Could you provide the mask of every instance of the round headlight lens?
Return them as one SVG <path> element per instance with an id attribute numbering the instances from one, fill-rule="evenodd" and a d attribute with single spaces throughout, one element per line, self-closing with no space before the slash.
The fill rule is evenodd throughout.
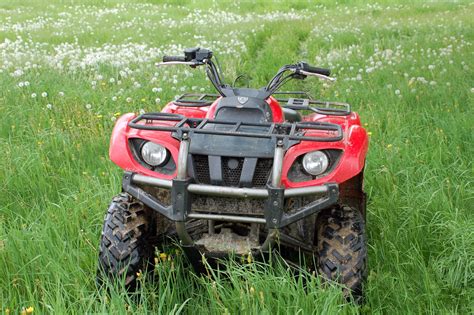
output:
<path id="1" fill-rule="evenodd" d="M 326 154 L 320 151 L 315 151 L 306 154 L 303 159 L 303 166 L 306 172 L 314 176 L 320 175 L 326 171 L 329 165 L 329 162 L 328 158 Z"/>
<path id="2" fill-rule="evenodd" d="M 166 160 L 168 156 L 168 152 L 166 148 L 158 144 L 157 144 L 150 141 L 144 144 L 141 149 L 141 155 L 143 160 L 148 164 L 152 166 L 158 166 L 164 163 Z"/>

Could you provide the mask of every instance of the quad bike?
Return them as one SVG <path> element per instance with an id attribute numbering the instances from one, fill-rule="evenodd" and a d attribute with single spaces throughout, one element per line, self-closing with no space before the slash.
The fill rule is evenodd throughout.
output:
<path id="1" fill-rule="evenodd" d="M 207 262 L 230 255 L 252 255 L 256 257 L 277 250 L 289 261 L 301 261 L 302 254 L 315 264 L 316 270 L 326 279 L 337 281 L 345 287 L 345 291 L 360 297 L 366 272 L 365 194 L 363 190 L 363 172 L 369 140 L 357 113 L 352 112 L 348 104 L 315 100 L 304 92 L 276 92 L 289 79 L 305 79 L 308 75 L 332 81 L 329 70 L 313 67 L 304 62 L 283 66 L 263 89 L 238 88 L 224 84 L 219 67 L 213 61 L 213 53 L 208 49 L 195 48 L 185 50 L 183 56 L 165 56 L 159 65 L 187 65 L 193 68 L 205 65 L 208 78 L 219 94 L 184 94 L 168 104 L 158 113 L 126 114 L 117 120 L 111 139 L 110 156 L 112 161 L 124 170 L 121 193 L 113 198 L 106 215 L 100 242 L 99 269 L 110 277 L 123 277 L 128 288 L 135 288 L 139 271 L 144 270 L 153 259 L 155 247 L 160 248 L 166 239 L 178 240 L 188 259 L 198 272 L 203 270 L 203 256 Z"/>

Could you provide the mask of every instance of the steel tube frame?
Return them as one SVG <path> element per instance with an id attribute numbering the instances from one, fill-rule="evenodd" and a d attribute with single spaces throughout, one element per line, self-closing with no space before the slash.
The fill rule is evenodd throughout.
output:
<path id="1" fill-rule="evenodd" d="M 233 197 L 240 198 L 250 198 L 263 199 L 268 198 L 268 191 L 264 189 L 242 188 L 232 187 L 195 184 L 190 184 L 188 187 L 188 191 L 192 193 L 213 196 Z M 310 195 L 327 193 L 327 186 L 308 186 L 310 187 L 292 188 L 286 189 L 284 193 L 285 198 L 304 196 Z M 172 181 L 138 174 L 133 174 L 132 183 L 138 184 L 155 186 L 166 189 L 172 189 Z"/>
<path id="2" fill-rule="evenodd" d="M 254 223 L 265 224 L 266 222 L 265 218 L 236 216 L 230 215 L 210 214 L 196 213 L 192 213 L 188 215 L 188 218 L 195 219 L 215 220 L 220 221 L 240 222 L 245 223 Z"/>
<path id="3" fill-rule="evenodd" d="M 187 175 L 187 159 L 189 151 L 190 141 L 188 134 L 184 133 L 182 139 L 180 143 L 180 147 L 178 155 L 177 168 L 177 179 L 182 180 L 186 179 Z M 193 245 L 194 243 L 191 237 L 187 232 L 185 226 L 185 221 L 176 221 L 175 223 L 176 231 L 183 245 Z"/>

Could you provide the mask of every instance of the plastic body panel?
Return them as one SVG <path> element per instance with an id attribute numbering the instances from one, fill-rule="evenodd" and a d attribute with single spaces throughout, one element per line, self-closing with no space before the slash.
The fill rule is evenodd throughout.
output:
<path id="1" fill-rule="evenodd" d="M 326 122 L 340 125 L 343 131 L 344 136 L 341 141 L 331 142 L 321 142 L 303 141 L 290 148 L 285 152 L 282 173 L 282 185 L 287 188 L 294 188 L 319 185 L 330 182 L 340 184 L 357 175 L 363 170 L 369 142 L 367 133 L 361 125 L 359 115 L 353 112 L 346 116 L 333 116 L 317 114 L 311 114 L 303 117 L 303 121 L 315 121 Z M 111 160 L 124 170 L 164 179 L 170 179 L 175 178 L 176 174 L 168 175 L 158 173 L 146 168 L 136 161 L 129 146 L 129 138 L 139 138 L 155 142 L 166 147 L 176 163 L 179 149 L 179 141 L 173 138 L 169 132 L 142 130 L 133 129 L 128 126 L 128 122 L 137 116 L 129 112 L 118 119 L 114 128 L 111 139 L 109 154 Z M 339 149 L 343 152 L 335 167 L 326 176 L 309 181 L 299 182 L 293 182 L 289 180 L 287 174 L 295 159 L 307 152 L 324 149 Z M 217 104 L 218 98 L 211 106 L 203 107 L 177 106 L 171 102 L 164 107 L 162 112 L 182 115 L 187 117 L 206 118 L 213 118 Z M 283 111 L 275 98 L 270 97 L 267 101 L 271 109 L 274 122 L 284 122 Z"/>

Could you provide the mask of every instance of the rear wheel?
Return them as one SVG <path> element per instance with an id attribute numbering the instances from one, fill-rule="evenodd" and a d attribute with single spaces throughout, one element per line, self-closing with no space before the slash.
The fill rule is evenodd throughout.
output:
<path id="1" fill-rule="evenodd" d="M 105 275 L 110 279 L 125 279 L 125 286 L 130 290 L 136 289 L 137 279 L 141 270 L 145 271 L 153 256 L 153 248 L 151 239 L 154 234 L 154 227 L 152 214 L 150 210 L 127 193 L 122 193 L 113 198 L 105 217 L 100 242 L 98 282 L 102 283 L 102 276 Z"/>
<path id="2" fill-rule="evenodd" d="M 367 252 L 365 225 L 364 220 L 361 214 L 357 209 L 349 207 L 341 207 L 324 213 L 319 216 L 317 220 L 317 233 L 318 267 L 319 273 L 329 280 L 336 281 L 345 286 L 344 292 L 347 297 L 351 294 L 356 301 L 360 302 L 363 294 L 362 288 L 366 278 Z"/>

